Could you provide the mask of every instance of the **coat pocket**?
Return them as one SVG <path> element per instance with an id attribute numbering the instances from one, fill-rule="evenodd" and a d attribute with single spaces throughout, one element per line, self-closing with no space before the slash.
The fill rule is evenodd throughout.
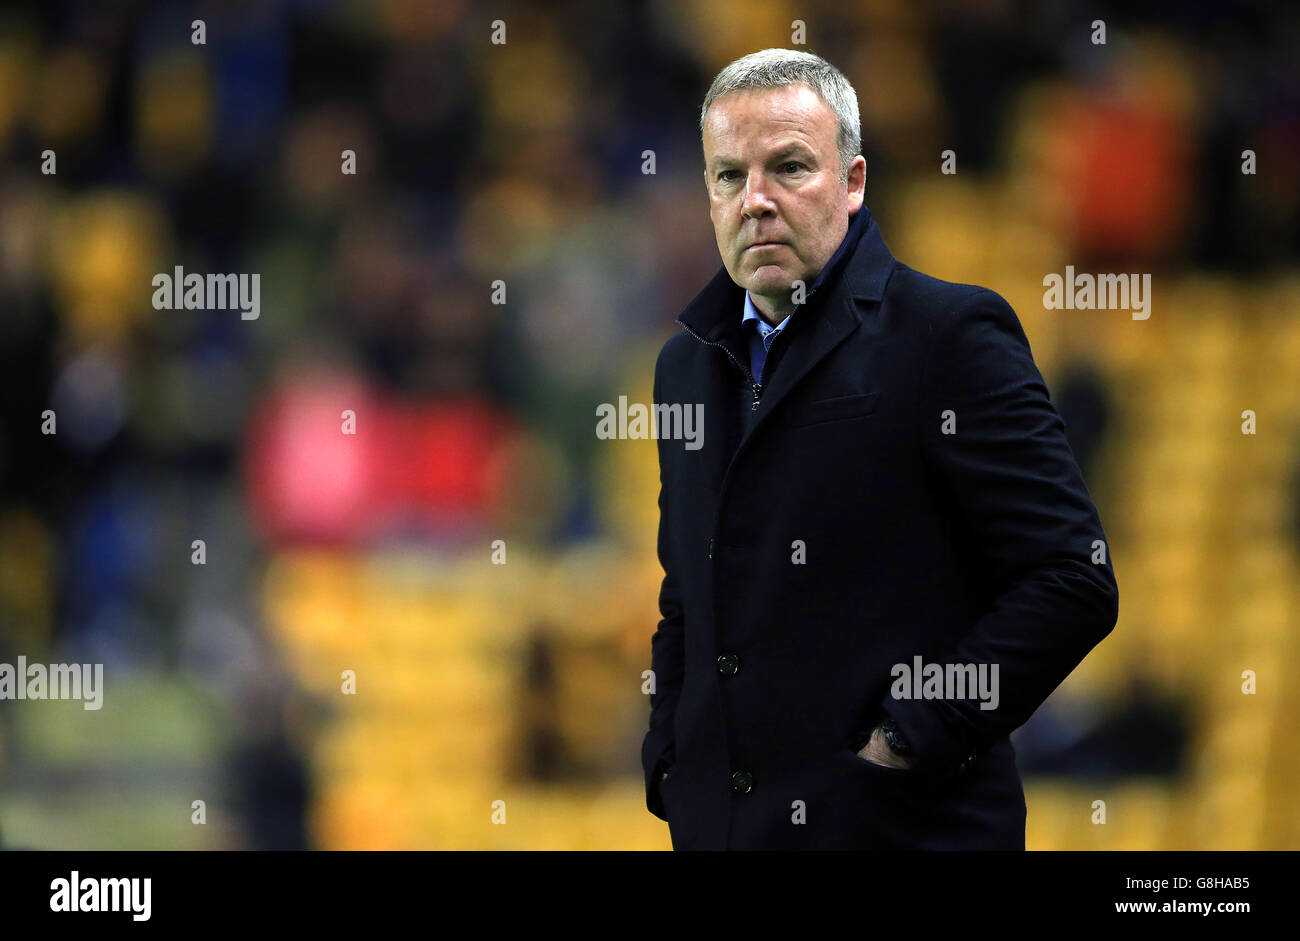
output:
<path id="1" fill-rule="evenodd" d="M 880 393 L 871 392 L 828 398 L 814 401 L 807 404 L 793 417 L 792 422 L 796 427 L 865 417 L 875 411 Z"/>

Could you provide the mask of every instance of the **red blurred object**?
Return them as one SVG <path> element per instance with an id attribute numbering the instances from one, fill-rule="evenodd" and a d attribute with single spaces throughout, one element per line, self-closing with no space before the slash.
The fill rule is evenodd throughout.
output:
<path id="1" fill-rule="evenodd" d="M 1077 248 L 1082 258 L 1101 260 L 1155 259 L 1166 253 L 1186 220 L 1191 180 L 1190 156 L 1185 145 L 1186 134 L 1177 121 L 1154 107 L 1122 103 L 1081 103 L 1057 123 L 1057 132 L 1064 137 L 1064 151 L 1070 155 L 1066 182 L 1072 199 Z"/>
<path id="2" fill-rule="evenodd" d="M 489 404 L 476 398 L 413 404 L 376 395 L 351 377 L 318 374 L 285 381 L 269 395 L 250 423 L 245 449 L 250 509 L 264 532 L 274 542 L 339 542 L 371 537 L 393 529 L 420 527 L 451 536 L 483 524 L 498 500 L 500 457 L 518 434 L 516 424 Z M 350 412 L 355 433 L 346 433 L 350 417 Z"/>

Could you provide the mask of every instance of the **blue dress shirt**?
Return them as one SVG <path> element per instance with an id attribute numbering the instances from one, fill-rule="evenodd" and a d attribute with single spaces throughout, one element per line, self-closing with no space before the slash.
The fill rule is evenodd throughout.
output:
<path id="1" fill-rule="evenodd" d="M 767 354 L 776 336 L 789 322 L 792 315 L 788 315 L 778 326 L 772 327 L 758 313 L 747 291 L 744 300 L 744 309 L 742 325 L 753 320 L 757 328 L 746 328 L 749 332 L 749 339 L 751 370 L 755 382 L 761 383 L 763 369 Z"/>

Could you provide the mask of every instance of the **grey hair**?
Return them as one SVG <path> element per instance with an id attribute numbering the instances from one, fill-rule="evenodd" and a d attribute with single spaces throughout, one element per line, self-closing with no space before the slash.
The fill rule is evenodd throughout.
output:
<path id="1" fill-rule="evenodd" d="M 846 181 L 849 165 L 861 150 L 860 116 L 857 95 L 852 85 L 839 70 L 825 60 L 811 53 L 779 48 L 768 48 L 739 58 L 722 69 L 715 78 L 704 100 L 700 115 L 700 131 L 702 136 L 708 111 L 716 99 L 731 92 L 749 88 L 772 88 L 801 83 L 810 87 L 835 115 L 837 123 L 837 148 L 841 181 Z"/>

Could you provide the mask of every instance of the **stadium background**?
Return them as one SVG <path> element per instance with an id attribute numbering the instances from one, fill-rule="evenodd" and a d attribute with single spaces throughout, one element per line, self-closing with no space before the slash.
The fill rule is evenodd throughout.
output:
<path id="1" fill-rule="evenodd" d="M 1030 848 L 1300 849 L 1299 757 L 1293 721 L 1300 704 L 1300 84 L 1297 15 L 1282 4 L 1144 3 L 778 2 L 481 4 L 307 1 L 278 3 L 48 3 L 0 17 L 0 660 L 105 663 L 105 708 L 95 713 L 68 702 L 0 704 L 0 837 L 5 845 L 47 848 L 668 848 L 667 827 L 645 811 L 638 752 L 649 709 L 640 687 L 656 619 L 654 443 L 595 438 L 598 403 L 649 400 L 652 363 L 678 312 L 719 267 L 701 177 L 697 109 L 713 73 L 739 54 L 790 43 L 792 20 L 806 22 L 807 46 L 843 68 L 861 95 L 868 202 L 897 258 L 935 276 L 991 286 L 1017 309 L 1106 525 L 1122 595 L 1118 627 L 1014 739 L 1026 781 Z M 1044 311 L 1042 277 L 1065 267 L 1153 274 L 1150 320 L 1116 311 Z M 150 278 L 173 269 L 261 274 L 262 316 L 248 322 L 235 311 L 154 311 Z M 39 434 L 45 408 L 58 414 L 58 435 Z M 340 434 L 341 410 L 356 411 L 357 435 Z M 355 150 L 357 175 L 340 173 L 341 150 Z M 942 150 L 956 151 L 957 174 L 939 173 Z M 1242 670 L 1257 671 L 1258 693 L 1242 694 Z M 489 42 L 494 18 L 507 22 L 506 44 Z M 341 694 L 341 671 L 356 671 L 356 695 Z M 191 44 L 193 19 L 206 20 L 206 45 Z M 1093 800 L 1107 801 L 1107 825 L 1092 824 Z M 57 174 L 40 173 L 45 148 L 57 152 Z M 1256 412 L 1257 434 L 1242 434 L 1242 410 Z M 1244 149 L 1257 153 L 1258 173 L 1241 173 Z M 505 540 L 507 564 L 491 564 L 494 539 Z M 206 565 L 192 564 L 192 540 L 205 540 Z M 206 824 L 192 824 L 192 801 L 206 801 Z"/>

